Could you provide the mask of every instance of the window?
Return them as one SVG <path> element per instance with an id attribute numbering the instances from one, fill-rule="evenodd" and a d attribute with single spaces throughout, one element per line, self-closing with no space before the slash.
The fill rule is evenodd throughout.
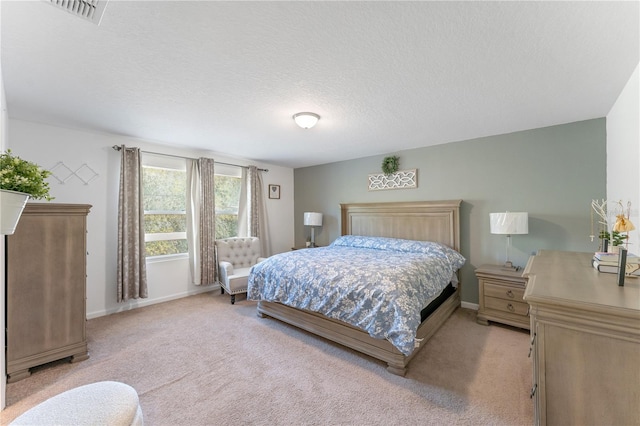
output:
<path id="1" fill-rule="evenodd" d="M 242 180 L 240 167 L 221 165 L 216 165 L 215 172 L 215 189 L 216 239 L 233 237 L 238 236 L 238 219 Z"/>
<path id="2" fill-rule="evenodd" d="M 145 245 L 147 257 L 179 255 L 188 253 L 188 249 L 186 233 L 186 196 L 187 192 L 186 161 L 182 159 L 144 154 L 142 160 L 144 216 L 145 222 Z"/>
<path id="3" fill-rule="evenodd" d="M 144 153 L 142 158 L 143 196 L 145 227 L 145 245 L 147 257 L 174 256 L 185 256 L 188 252 L 186 230 L 187 224 L 186 209 L 187 187 L 186 159 Z M 215 192 L 216 238 L 225 238 L 238 236 L 238 217 L 242 183 L 241 168 L 236 166 L 215 165 Z"/>

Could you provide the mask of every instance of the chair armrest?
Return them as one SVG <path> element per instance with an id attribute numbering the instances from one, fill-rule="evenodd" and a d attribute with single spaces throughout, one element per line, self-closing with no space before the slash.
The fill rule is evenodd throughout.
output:
<path id="1" fill-rule="evenodd" d="M 219 269 L 221 281 L 222 281 L 226 283 L 228 282 L 228 278 L 229 276 L 233 275 L 234 271 L 233 265 L 229 262 L 225 261 L 220 261 L 219 264 Z"/>

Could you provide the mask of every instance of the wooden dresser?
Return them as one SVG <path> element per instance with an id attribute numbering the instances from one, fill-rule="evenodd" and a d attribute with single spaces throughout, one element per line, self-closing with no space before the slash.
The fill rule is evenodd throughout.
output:
<path id="1" fill-rule="evenodd" d="M 617 286 L 617 274 L 599 273 L 591 265 L 592 253 L 563 252 L 542 250 L 539 254 L 530 258 L 524 272 L 528 280 L 524 299 L 530 306 L 533 367 L 533 390 L 536 424 L 579 425 L 640 425 L 640 278 L 627 278 L 624 287 Z"/>
<path id="2" fill-rule="evenodd" d="M 86 318 L 86 219 L 91 205 L 42 203 L 27 203 L 14 234 L 6 237 L 6 284 L 7 368 L 8 382 L 14 382 L 30 375 L 29 368 L 71 356 L 71 362 L 83 360 L 88 357 L 85 328 Z"/>

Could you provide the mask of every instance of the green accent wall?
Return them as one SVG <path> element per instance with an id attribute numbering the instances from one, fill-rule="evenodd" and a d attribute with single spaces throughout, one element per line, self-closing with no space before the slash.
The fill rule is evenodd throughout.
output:
<path id="1" fill-rule="evenodd" d="M 461 216 L 461 253 L 468 259 L 461 272 L 462 298 L 465 302 L 478 303 L 477 281 L 474 274 L 474 269 L 484 263 L 503 264 L 506 257 L 506 237 L 489 233 L 489 212 L 524 211 L 529 213 L 529 234 L 513 236 L 509 256 L 515 265 L 524 267 L 530 255 L 539 249 L 595 252 L 598 243 L 590 241 L 591 227 L 590 200 L 605 198 L 606 184 L 606 127 L 604 118 L 396 152 L 294 170 L 295 246 L 303 245 L 310 231 L 303 226 L 303 212 L 318 211 L 324 214 L 322 228 L 316 228 L 316 244 L 325 246 L 340 235 L 340 203 L 462 199 Z M 400 158 L 400 170 L 417 169 L 418 188 L 375 191 L 368 191 L 368 174 L 380 173 L 383 157 L 397 154 Z"/>

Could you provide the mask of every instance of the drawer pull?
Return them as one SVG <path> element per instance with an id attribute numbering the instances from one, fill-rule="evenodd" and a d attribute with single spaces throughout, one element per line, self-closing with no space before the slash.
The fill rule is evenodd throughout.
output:
<path id="1" fill-rule="evenodd" d="M 507 309 L 512 312 L 516 311 L 515 310 L 514 306 L 510 303 L 507 305 Z"/>
<path id="2" fill-rule="evenodd" d="M 513 294 L 512 290 L 508 290 L 506 293 L 506 295 L 510 298 L 514 298 L 514 294 Z"/>
<path id="3" fill-rule="evenodd" d="M 534 384 L 534 385 L 530 393 L 530 398 L 531 400 L 534 396 L 536 392 L 537 388 L 537 384 Z"/>
<path id="4" fill-rule="evenodd" d="M 528 358 L 530 358 L 533 350 L 536 336 L 536 335 L 534 332 L 532 339 L 531 338 L 530 349 L 528 354 Z"/>

